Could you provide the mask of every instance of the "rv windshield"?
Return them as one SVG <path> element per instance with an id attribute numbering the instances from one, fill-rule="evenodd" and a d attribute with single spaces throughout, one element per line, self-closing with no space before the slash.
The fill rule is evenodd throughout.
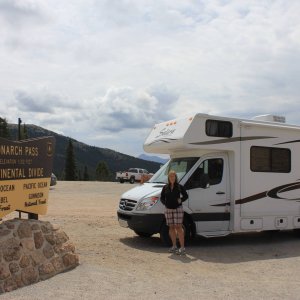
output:
<path id="1" fill-rule="evenodd" d="M 168 174 L 170 170 L 174 170 L 177 174 L 179 182 L 185 175 L 193 166 L 197 161 L 198 161 L 199 157 L 185 157 L 183 158 L 174 158 L 169 161 L 159 170 L 158 170 L 148 182 L 157 183 L 167 183 L 168 181 Z"/>

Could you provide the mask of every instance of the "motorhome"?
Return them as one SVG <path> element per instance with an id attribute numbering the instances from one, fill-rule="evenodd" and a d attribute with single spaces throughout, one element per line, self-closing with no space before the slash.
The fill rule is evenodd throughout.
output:
<path id="1" fill-rule="evenodd" d="M 225 236 L 231 233 L 255 231 L 300 229 L 300 126 L 286 124 L 283 117 L 269 115 L 259 116 L 250 120 L 215 116 L 204 114 L 196 114 L 190 117 L 173 120 L 155 125 L 151 130 L 144 144 L 144 151 L 151 153 L 170 154 L 170 160 L 147 182 L 130 190 L 122 195 L 117 213 L 120 225 L 131 229 L 141 236 L 150 236 L 158 232 L 165 243 L 169 243 L 168 231 L 164 217 L 164 207 L 160 201 L 161 188 L 166 184 L 168 171 L 172 169 L 176 171 L 180 182 L 186 188 L 189 198 L 184 203 L 184 223 L 185 235 L 187 239 L 196 235 L 207 237 Z"/>

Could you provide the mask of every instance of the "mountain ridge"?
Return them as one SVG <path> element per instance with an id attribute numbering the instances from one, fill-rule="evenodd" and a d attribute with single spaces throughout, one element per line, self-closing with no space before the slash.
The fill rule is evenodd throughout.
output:
<path id="1" fill-rule="evenodd" d="M 159 169 L 160 164 L 155 162 L 149 161 L 115 151 L 107 148 L 103 148 L 86 144 L 75 139 L 74 138 L 65 136 L 33 124 L 26 124 L 28 139 L 45 136 L 54 136 L 56 140 L 55 154 L 54 156 L 53 171 L 59 179 L 64 179 L 64 173 L 66 150 L 69 139 L 72 140 L 79 180 L 83 175 L 85 166 L 87 166 L 90 180 L 96 180 L 96 167 L 100 161 L 105 161 L 112 173 L 111 180 L 115 180 L 115 172 L 122 170 L 123 171 L 133 167 L 146 169 L 150 172 L 155 172 Z M 12 139 L 16 139 L 18 132 L 18 124 L 8 124 Z"/>
<path id="2" fill-rule="evenodd" d="M 144 154 L 140 154 L 138 157 L 138 158 L 149 161 L 156 162 L 162 164 L 164 164 L 170 159 L 166 158 L 166 159 L 156 156 L 152 155 L 152 156 Z"/>

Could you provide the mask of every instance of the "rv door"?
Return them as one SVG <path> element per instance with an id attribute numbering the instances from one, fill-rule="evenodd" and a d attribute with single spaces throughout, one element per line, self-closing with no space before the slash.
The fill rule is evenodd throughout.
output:
<path id="1" fill-rule="evenodd" d="M 189 207 L 193 213 L 192 212 L 192 217 L 196 225 L 196 230 L 199 235 L 204 232 L 229 231 L 230 215 L 230 208 L 229 181 L 228 158 L 226 154 L 221 154 L 219 155 L 203 157 L 200 161 L 198 166 L 190 177 L 185 185 L 189 195 Z"/>

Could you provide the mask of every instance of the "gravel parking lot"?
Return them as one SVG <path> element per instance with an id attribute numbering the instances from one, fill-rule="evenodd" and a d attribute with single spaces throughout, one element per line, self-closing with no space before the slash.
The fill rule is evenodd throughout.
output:
<path id="1" fill-rule="evenodd" d="M 196 238 L 187 248 L 187 256 L 170 255 L 161 243 L 158 235 L 150 238 L 142 238 L 135 235 L 133 231 L 119 226 L 116 215 L 120 195 L 134 186 L 128 184 L 93 182 L 59 182 L 50 192 L 48 214 L 39 218 L 61 225 L 75 245 L 80 258 L 80 266 L 74 270 L 56 276 L 46 281 L 2 295 L 0 299 L 125 299 L 133 298 L 142 299 L 180 299 L 184 298 L 197 299 L 300 299 L 300 239 L 292 232 L 285 232 L 241 234 L 212 239 Z"/>

